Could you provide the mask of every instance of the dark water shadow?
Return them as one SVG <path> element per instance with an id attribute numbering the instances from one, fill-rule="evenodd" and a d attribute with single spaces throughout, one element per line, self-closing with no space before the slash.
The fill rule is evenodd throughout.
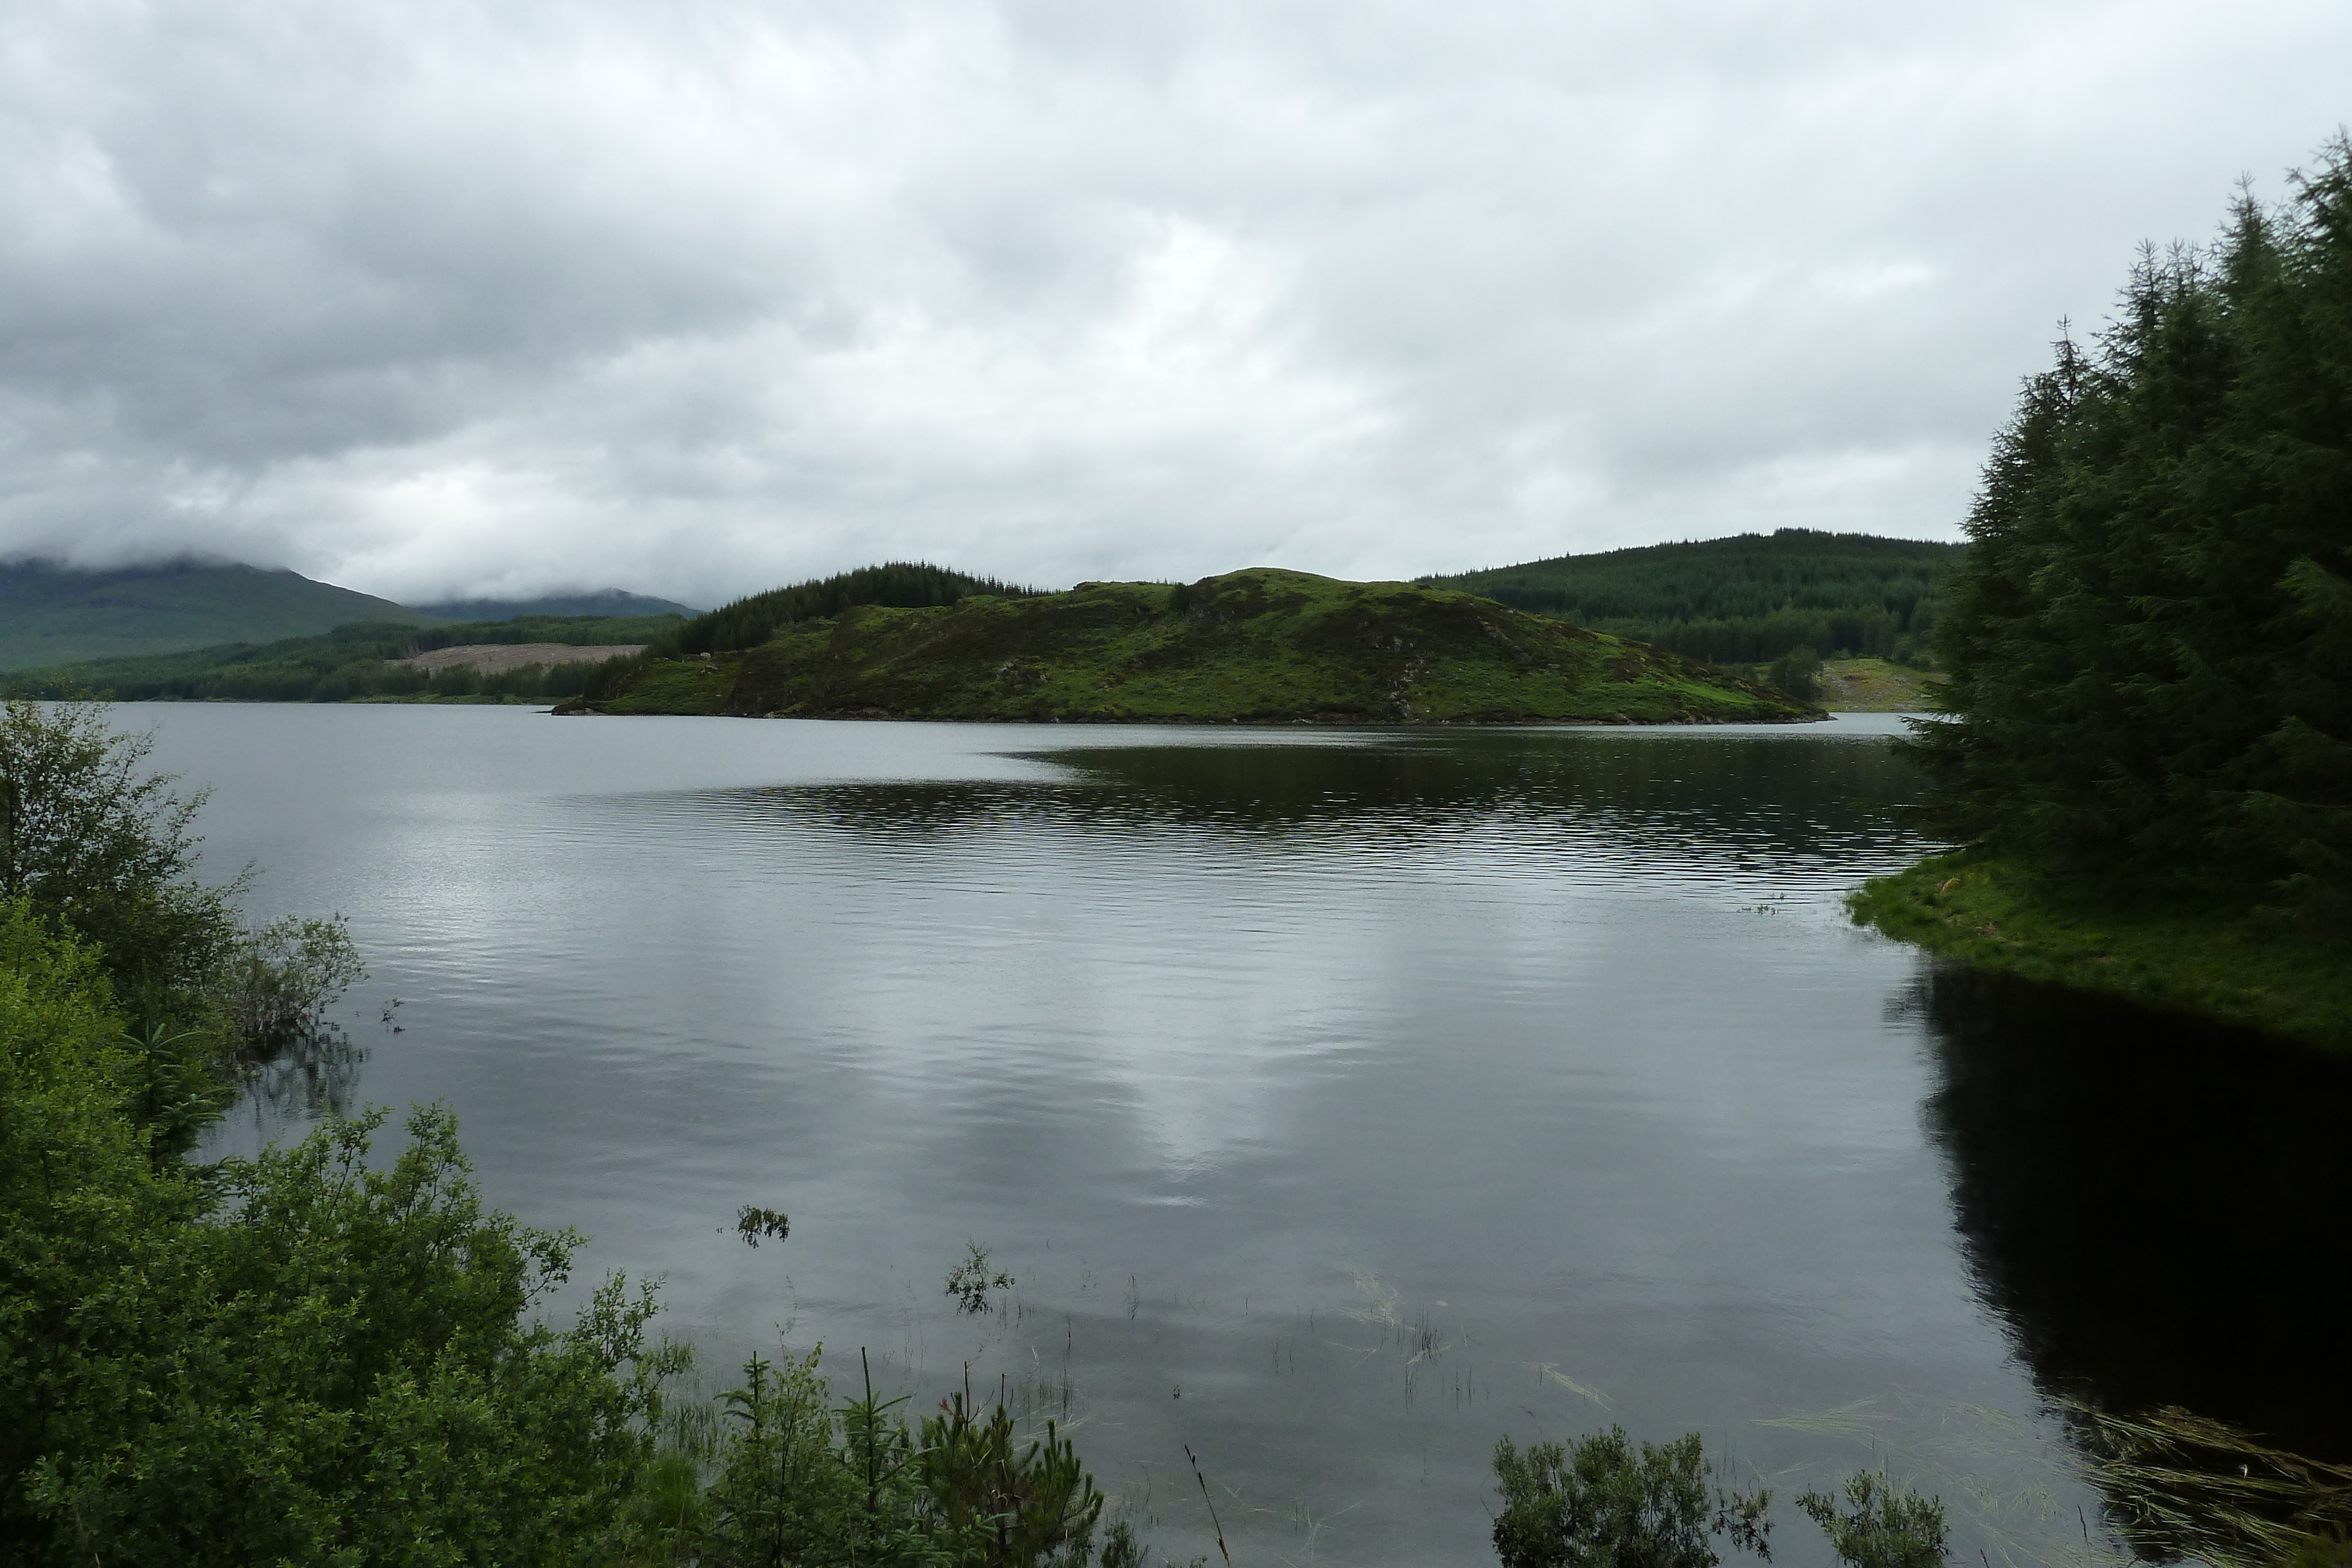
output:
<path id="1" fill-rule="evenodd" d="M 2161 1531 L 2135 1527 L 2156 1513 L 2193 1506 L 2203 1479 L 2230 1480 L 2253 1457 L 2223 1445 L 2187 1444 L 2168 1498 L 2152 1497 L 2124 1477 L 2116 1435 L 2130 1423 L 2170 1408 L 2224 1424 L 2290 1452 L 2326 1461 L 2352 1460 L 2352 1302 L 2341 1282 L 2352 1249 L 2352 1060 L 2046 986 L 1950 967 L 1923 978 L 1906 1005 L 1925 1021 L 1942 1083 L 1926 1105 L 1927 1129 L 1950 1160 L 1954 1216 L 1982 1301 L 1999 1315 L 2038 1388 L 2059 1407 L 2127 1539 L 2152 1558 L 2177 1554 Z"/>
<path id="2" fill-rule="evenodd" d="M 1204 829 L 1236 837 L 1273 839 L 1343 830 L 1390 839 L 1455 832 L 1467 823 L 1506 817 L 1549 821 L 1682 854 L 1709 843 L 1804 855 L 1912 837 L 1884 809 L 1915 796 L 1915 772 L 1881 743 L 1824 744 L 1819 737 L 1644 737 L 1633 740 L 1599 736 L 1473 732 L 1439 737 L 1374 738 L 1352 744 L 1117 747 L 1018 754 L 1062 770 L 1055 782 L 910 781 L 774 787 L 662 797 L 656 808 L 798 829 L 812 825 L 894 841 L 942 837 L 1015 820 L 1103 831 Z"/>

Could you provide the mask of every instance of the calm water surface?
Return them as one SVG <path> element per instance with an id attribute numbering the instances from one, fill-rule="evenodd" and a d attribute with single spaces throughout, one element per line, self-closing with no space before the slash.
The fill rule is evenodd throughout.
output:
<path id="1" fill-rule="evenodd" d="M 1183 1446 L 1198 1453 L 1237 1563 L 1485 1563 L 1493 1441 L 1571 1436 L 1613 1421 L 1653 1439 L 1696 1428 L 1783 1496 L 1871 1464 L 1945 1495 L 1964 1559 L 2059 1563 L 2112 1552 L 2048 1394 L 2189 1399 L 2273 1429 L 2297 1417 L 2284 1375 L 2326 1330 L 2315 1290 L 2184 1289 L 2145 1272 L 2206 1232 L 2232 1279 L 2312 1239 L 2305 1218 L 2252 1240 L 2227 1215 L 2309 1169 L 2246 1176 L 2230 1149 L 2280 1131 L 2215 1121 L 2210 1088 L 2185 1068 L 2119 1111 L 2106 1090 L 2121 1060 L 2198 1058 L 2116 1011 L 2070 1016 L 2032 994 L 1927 972 L 1909 951 L 1850 927 L 1841 894 L 1923 847 L 1885 808 L 1914 789 L 1874 717 L 1793 730 L 1308 732 L 549 718 L 525 709 L 130 706 L 120 716 L 158 729 L 158 761 L 216 789 L 204 821 L 212 865 L 260 864 L 256 912 L 344 910 L 375 971 L 347 1009 L 362 1061 L 319 1086 L 354 1103 L 451 1103 L 490 1197 L 531 1222 L 586 1231 L 583 1272 L 663 1276 L 668 1332 L 697 1343 L 713 1387 L 746 1353 L 824 1344 L 836 1376 L 868 1348 L 882 1379 L 924 1406 L 963 1378 L 1071 1426 L 1104 1488 L 1177 1560 L 1215 1548 Z M 974 1241 L 1018 1281 L 984 1317 L 954 1312 L 941 1279 Z M 2205 1164 L 2147 1188 L 2094 1174 L 2192 1124 Z M 2306 1123 L 2352 1104 L 2341 1079 L 2285 1067 Z M 226 1128 L 222 1151 L 299 1127 L 299 1094 Z M 748 1249 L 731 1222 L 745 1202 L 789 1211 L 791 1240 Z M 1817 1534 L 1784 1509 L 1782 1562 L 1825 1562 Z"/>

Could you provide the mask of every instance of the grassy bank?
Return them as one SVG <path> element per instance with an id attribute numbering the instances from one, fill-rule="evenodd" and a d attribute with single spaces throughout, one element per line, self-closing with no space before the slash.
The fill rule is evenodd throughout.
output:
<path id="1" fill-rule="evenodd" d="M 1868 882 L 1849 901 L 1854 919 L 1932 951 L 1977 965 L 2340 1049 L 2352 1049 L 2352 940 L 2241 915 L 2219 915 L 2191 897 L 2136 890 L 2088 893 L 2058 884 L 2011 861 L 1957 854 L 1928 859 L 1904 872 Z"/>
<path id="2" fill-rule="evenodd" d="M 1875 658 L 1825 659 L 1817 678 L 1821 704 L 1830 712 L 1878 712 L 1923 713 L 1934 707 L 1938 693 L 1938 678 L 1932 673 Z"/>

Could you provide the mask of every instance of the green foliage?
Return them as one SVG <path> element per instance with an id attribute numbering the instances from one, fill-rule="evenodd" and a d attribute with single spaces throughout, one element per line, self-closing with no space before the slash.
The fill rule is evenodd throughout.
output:
<path id="1" fill-rule="evenodd" d="M 435 617 L 368 595 L 303 578 L 290 571 L 189 561 L 100 570 L 64 568 L 50 562 L 21 560 L 0 565 L 0 670 L 29 669 L 89 660 L 156 654 L 238 641 L 250 643 L 319 633 L 355 621 L 427 624 Z"/>
<path id="2" fill-rule="evenodd" d="M 376 1117 L 324 1127 L 299 1146 L 205 1172 L 152 1158 L 153 1138 L 138 1112 L 147 1086 L 93 954 L 14 900 L 0 907 L 0 1557 L 32 1563 L 572 1562 L 583 1546 L 604 1542 L 644 1458 L 656 1381 L 675 1364 L 642 1343 L 650 1301 L 607 1285 L 568 1333 L 520 1322 L 521 1311 L 565 1274 L 574 1239 L 526 1229 L 481 1205 L 446 1111 L 412 1117 L 407 1148 L 386 1169 L 369 1166 Z"/>
<path id="3" fill-rule="evenodd" d="M 956 1299 L 959 1311 L 968 1313 L 984 1313 L 991 1310 L 990 1291 L 1013 1289 L 1017 1282 L 1009 1272 L 991 1270 L 988 1251 L 975 1242 L 969 1244 L 968 1256 L 945 1276 L 945 1293 Z"/>
<path id="4" fill-rule="evenodd" d="M 1107 1529 L 1099 1558 L 1100 1568 L 1142 1568 L 1146 1552 L 1128 1520 L 1118 1520 Z M 1195 1559 L 1194 1568 L 1202 1568 L 1206 1559 Z"/>
<path id="5" fill-rule="evenodd" d="M 1810 1489 L 1797 1499 L 1799 1508 L 1825 1531 L 1839 1560 L 1852 1568 L 1943 1568 L 1948 1551 L 1947 1518 L 1941 1500 L 1923 1497 L 1866 1470 L 1851 1475 L 1843 1489 L 1843 1507 L 1835 1497 Z"/>
<path id="6" fill-rule="evenodd" d="M 235 885 L 210 887 L 195 879 L 196 842 L 189 829 L 205 794 L 176 795 L 172 779 L 142 770 L 152 738 L 113 732 L 102 707 L 49 709 L 20 698 L 0 705 L 0 898 L 23 899 L 34 912 L 56 921 L 100 951 L 123 994 L 144 1000 L 150 1022 L 168 1009 L 169 1000 L 209 990 L 236 948 Z"/>
<path id="7" fill-rule="evenodd" d="M 42 1542 L 64 1547 L 65 1535 L 28 1507 L 27 1472 L 63 1443 L 92 1446 L 106 1427 L 104 1409 L 132 1397 L 136 1376 L 86 1375 L 90 1344 L 144 1333 L 144 1304 L 157 1276 L 176 1274 L 181 1260 L 155 1241 L 195 1213 L 199 1197 L 194 1186 L 158 1169 L 136 1108 L 147 1086 L 95 954 L 16 899 L 0 901 L 0 1559 L 40 1562 Z"/>
<path id="8" fill-rule="evenodd" d="M 1799 647 L 1921 663 L 1935 626 L 1938 591 L 1965 556 L 1964 546 L 1782 528 L 1771 534 L 1651 546 L 1419 580 L 1492 598 L 1509 606 L 1717 663 L 1761 664 Z"/>
<path id="9" fill-rule="evenodd" d="M 322 1027 L 324 1009 L 365 974 L 341 919 L 289 919 L 247 933 L 235 907 L 243 878 L 218 886 L 199 881 L 193 821 L 205 796 L 175 793 L 172 778 L 143 771 L 152 737 L 113 732 L 103 706 L 52 706 L 14 698 L 0 706 L 0 898 L 16 899 L 83 941 L 109 972 L 115 1000 L 135 1020 L 132 1037 L 147 1061 L 149 1124 L 171 1129 L 163 1147 L 178 1153 L 231 1092 L 238 1062 L 270 1053 Z"/>
<path id="10" fill-rule="evenodd" d="M 1770 664 L 1764 675 L 1768 684 L 1801 700 L 1811 701 L 1819 698 L 1822 663 L 1818 653 L 1810 646 L 1801 646 L 1783 653 Z"/>
<path id="11" fill-rule="evenodd" d="M 1567 1444 L 1536 1444 L 1522 1452 L 1507 1437 L 1498 1443 L 1493 1461 L 1505 1504 L 1493 1527 L 1493 1542 L 1505 1568 L 1714 1568 L 1720 1561 L 1710 1538 L 1719 1534 L 1769 1560 L 1769 1492 L 1732 1493 L 1715 1488 L 1715 1471 L 1696 1432 L 1663 1446 L 1643 1442 L 1636 1453 L 1621 1426 Z"/>
<path id="12" fill-rule="evenodd" d="M 862 1396 L 835 1404 L 813 1353 L 778 1364 L 756 1357 L 745 1364 L 743 1385 L 721 1396 L 719 1423 L 681 1433 L 667 1450 L 711 1476 L 706 1490 L 668 1503 L 667 1530 L 656 1545 L 673 1561 L 691 1561 L 705 1568 L 781 1568 L 784 1565 L 919 1564 L 926 1568 L 1080 1568 L 1092 1558 L 1092 1538 L 1105 1500 L 1054 1425 L 1024 1443 L 1001 1405 L 980 1416 L 963 1392 L 952 1396 L 913 1433 L 895 1412 L 904 1400 L 877 1400 L 868 1377 Z M 1132 1567 L 1140 1556 L 1130 1530 L 1112 1534 Z"/>
<path id="13" fill-rule="evenodd" d="M 942 1401 L 940 1414 L 924 1419 L 919 1450 L 919 1475 L 926 1496 L 932 1536 L 957 1568 L 1081 1568 L 1092 1556 L 1092 1537 L 1105 1500 L 1083 1469 L 1071 1444 L 1049 1419 L 1045 1435 L 1023 1446 L 1016 1437 L 1011 1416 L 1001 1404 L 983 1421 L 972 1409 L 968 1394 L 960 1392 Z"/>
<path id="14" fill-rule="evenodd" d="M 251 1048 L 268 1051 L 323 1026 L 325 1009 L 367 975 L 342 916 L 323 918 L 287 917 L 251 932 L 236 951 L 230 967 L 229 993 L 240 1034 Z"/>
<path id="15" fill-rule="evenodd" d="M 2013 422 L 1999 439 L 1968 528 L 1973 541 L 1938 630 L 1952 717 L 1925 730 L 1916 752 L 1937 776 L 1939 807 L 1956 833 L 2084 875 L 2178 879 L 2222 900 L 2340 911 L 2352 886 L 2352 144 L 2340 136 L 2280 212 L 2242 200 L 2213 248 L 2145 255 L 2126 287 L 2117 321 L 2087 350 L 2062 341 L 2055 367 L 2028 382 Z"/>
<path id="16" fill-rule="evenodd" d="M 1403 584 L 1359 584 L 1256 568 L 1176 589 L 1154 583 L 1088 584 L 1067 592 L 1021 599 L 972 598 L 935 609 L 850 608 L 832 620 L 794 622 L 740 657 L 653 661 L 583 706 L 604 712 L 684 712 L 1006 720 L 1638 721 L 1796 719 L 1811 712 L 1751 682 L 1652 649 L 1506 609 L 1470 595 Z"/>
<path id="17" fill-rule="evenodd" d="M 94 691 L 122 700 L 343 701 L 360 699 L 446 700 L 476 697 L 552 702 L 587 691 L 605 661 L 567 663 L 486 674 L 464 666 L 430 672 L 386 663 L 447 647 L 476 644 L 560 643 L 575 646 L 647 643 L 676 630 L 681 618 L 666 614 L 616 619 L 578 616 L 533 616 L 496 622 L 469 622 L 422 627 L 380 622 L 352 622 L 325 632 L 260 645 L 228 643 L 171 654 L 108 659 L 25 673 L 12 684 L 24 696 L 72 698 Z"/>
<path id="18" fill-rule="evenodd" d="M 1008 598 L 1028 597 L 1039 592 L 924 563 L 890 562 L 765 591 L 725 605 L 678 627 L 652 652 L 665 657 L 741 651 L 765 642 L 782 626 L 805 621 L 829 619 L 854 606 L 878 605 L 904 608 L 946 606 L 977 595 Z"/>
<path id="19" fill-rule="evenodd" d="M 718 715 L 725 713 L 742 662 L 740 654 L 671 660 L 641 655 L 635 660 L 620 661 L 600 672 L 586 696 L 560 706 L 559 712 L 592 711 L 617 715 Z"/>
<path id="20" fill-rule="evenodd" d="M 916 1490 L 906 1437 L 870 1400 L 855 1411 L 855 1445 L 845 1441 L 814 1353 L 777 1367 L 758 1357 L 746 1364 L 744 1385 L 723 1396 L 724 1421 L 719 1458 L 705 1501 L 710 1523 L 693 1544 L 697 1561 L 719 1568 L 771 1568 L 854 1560 L 854 1546 L 865 1546 L 877 1561 L 905 1560 L 915 1513 Z"/>

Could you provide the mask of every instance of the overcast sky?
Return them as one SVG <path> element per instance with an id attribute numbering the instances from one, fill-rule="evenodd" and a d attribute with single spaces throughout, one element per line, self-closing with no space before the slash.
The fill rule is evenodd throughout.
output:
<path id="1" fill-rule="evenodd" d="M 275 565 L 399 599 L 614 584 L 704 602 L 884 558 L 919 557 L 1053 586 L 1093 577 L 1189 578 L 1256 562 L 1380 578 L 1785 525 L 1955 538 L 1990 437 L 2064 318 L 2102 320 L 2141 239 L 2210 238 L 2242 172 L 2270 200 L 2352 112 L 2352 5 L 2317 2 L 1487 4 L 1486 0 L 866 0 L 786 5 L 429 0 L 18 0 L 0 16 L 0 551 L 106 562 L 194 550 Z"/>

